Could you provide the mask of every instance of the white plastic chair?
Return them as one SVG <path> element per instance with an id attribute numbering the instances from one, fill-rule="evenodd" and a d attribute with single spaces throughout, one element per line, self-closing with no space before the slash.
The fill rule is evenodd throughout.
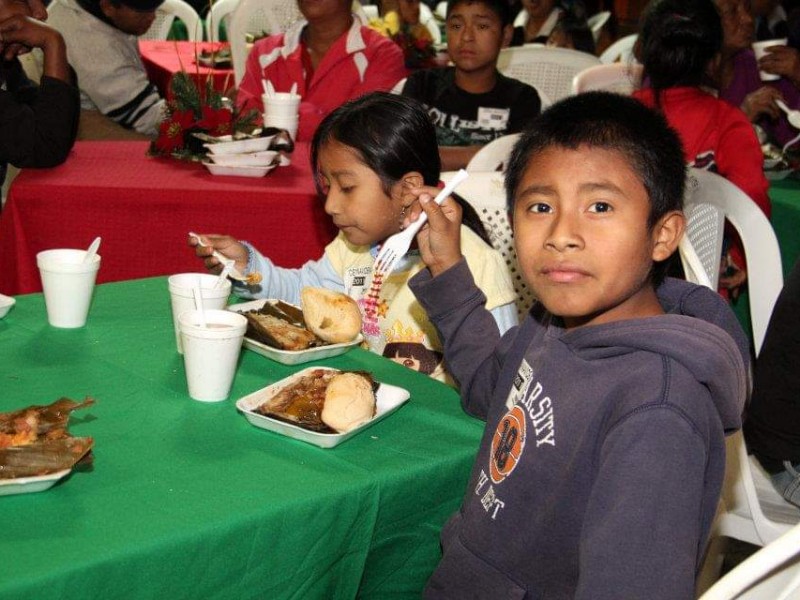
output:
<path id="1" fill-rule="evenodd" d="M 605 51 L 601 53 L 599 60 L 604 64 L 610 64 L 616 62 L 636 62 L 633 54 L 633 50 L 639 34 L 632 34 L 619 39 L 611 44 Z"/>
<path id="2" fill-rule="evenodd" d="M 699 600 L 788 600 L 800 598 L 800 525 L 796 525 L 780 537 L 751 556 L 729 572 L 702 595 Z"/>
<path id="3" fill-rule="evenodd" d="M 377 19 L 380 17 L 378 5 L 366 5 L 366 4 L 361 6 L 368 20 Z"/>
<path id="4" fill-rule="evenodd" d="M 572 83 L 574 76 L 586 68 L 600 64 L 599 59 L 587 53 L 561 48 L 523 46 L 502 49 L 498 58 L 498 70 L 505 75 L 532 85 L 543 92 L 549 101 L 555 102 L 572 94 Z"/>
<path id="5" fill-rule="evenodd" d="M 583 70 L 573 78 L 572 87 L 572 94 L 579 94 L 584 92 L 601 90 L 625 95 L 629 95 L 640 87 L 643 67 L 637 64 L 615 63 L 611 64 L 599 64 Z"/>
<path id="6" fill-rule="evenodd" d="M 240 0 L 215 0 L 212 4 L 206 19 L 206 39 L 211 42 L 220 42 L 220 33 L 223 23 L 225 26 L 225 30 L 230 33 L 230 20 L 233 12 L 237 6 Z"/>
<path id="7" fill-rule="evenodd" d="M 782 265 L 778 242 L 769 220 L 752 200 L 736 186 L 719 175 L 691 167 L 687 183 L 686 207 L 692 211 L 698 210 L 694 205 L 707 205 L 716 208 L 736 229 L 743 243 L 745 256 L 750 267 L 747 281 L 754 347 L 758 356 L 774 305 L 783 285 Z M 716 255 L 717 263 L 712 267 L 712 261 L 707 263 L 712 281 L 716 281 L 713 274 L 718 268 L 720 253 Z M 718 244 L 719 228 L 712 229 L 715 238 L 713 252 Z M 701 242 L 698 236 L 691 241 L 696 250 Z"/>
<path id="8" fill-rule="evenodd" d="M 193 7 L 183 0 L 165 0 L 156 11 L 154 22 L 145 34 L 139 37 L 143 39 L 166 40 L 175 19 L 182 21 L 186 27 L 188 39 L 192 41 L 203 41 L 203 28 L 201 19 Z"/>
<path id="9" fill-rule="evenodd" d="M 532 291 L 526 284 L 518 267 L 511 225 L 508 218 L 504 185 L 504 176 L 497 172 L 475 172 L 458 187 L 457 193 L 466 200 L 477 212 L 496 250 L 500 252 L 508 267 L 517 296 L 516 303 L 520 320 L 525 316 L 535 300 Z M 440 177 L 446 182 L 454 176 L 455 172 L 443 172 Z"/>
<path id="10" fill-rule="evenodd" d="M 244 74 L 248 50 L 245 36 L 249 33 L 257 36 L 285 31 L 292 23 L 302 18 L 296 0 L 240 0 L 230 17 L 230 28 L 227 36 L 231 46 L 231 52 L 236 86 L 238 86 Z"/>
<path id="11" fill-rule="evenodd" d="M 610 19 L 611 15 L 610 11 L 602 11 L 590 16 L 587 20 L 587 24 L 592 32 L 593 37 L 595 42 L 597 42 L 599 38 L 602 29 Z"/>
<path id="12" fill-rule="evenodd" d="M 473 157 L 466 166 L 466 170 L 471 173 L 476 172 L 495 172 L 506 164 L 514 145 L 520 137 L 518 133 L 500 137 L 490 142 L 481 148 Z"/>
<path id="13" fill-rule="evenodd" d="M 431 34 L 434 46 L 442 43 L 442 34 L 438 23 L 429 6 L 423 3 L 420 3 L 420 23 L 426 27 Z"/>
<path id="14" fill-rule="evenodd" d="M 435 10 L 435 15 L 445 22 L 447 15 L 447 7 L 448 3 L 447 0 L 442 1 L 437 3 Z"/>

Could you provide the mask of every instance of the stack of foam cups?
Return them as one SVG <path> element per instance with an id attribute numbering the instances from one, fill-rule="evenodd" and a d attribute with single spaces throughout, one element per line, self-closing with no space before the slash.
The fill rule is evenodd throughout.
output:
<path id="1" fill-rule="evenodd" d="M 298 124 L 298 113 L 301 97 L 297 94 L 282 92 L 275 92 L 267 94 L 263 94 L 262 97 L 264 107 L 263 120 L 264 127 L 275 127 L 281 129 L 287 130 L 293 139 L 296 139 Z"/>

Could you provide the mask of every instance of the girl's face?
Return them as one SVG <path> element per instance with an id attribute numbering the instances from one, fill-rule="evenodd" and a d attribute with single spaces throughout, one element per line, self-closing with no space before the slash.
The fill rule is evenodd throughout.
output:
<path id="1" fill-rule="evenodd" d="M 398 5 L 399 15 L 402 22 L 412 25 L 418 24 L 420 20 L 420 0 L 399 0 Z"/>
<path id="2" fill-rule="evenodd" d="M 332 140 L 321 146 L 319 154 L 319 169 L 322 188 L 326 196 L 325 211 L 351 244 L 358 245 L 373 245 L 400 231 L 405 207 L 411 203 L 412 196 L 404 197 L 402 180 L 393 185 L 388 196 L 384 191 L 379 176 L 361 161 L 359 156 L 352 148 Z"/>
<path id="3" fill-rule="evenodd" d="M 522 5 L 528 12 L 531 19 L 538 20 L 542 20 L 547 18 L 553 9 L 555 4 L 555 0 L 522 0 Z"/>

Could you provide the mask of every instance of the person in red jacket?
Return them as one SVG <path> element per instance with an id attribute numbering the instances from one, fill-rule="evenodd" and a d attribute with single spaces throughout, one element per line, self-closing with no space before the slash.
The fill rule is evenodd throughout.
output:
<path id="1" fill-rule="evenodd" d="M 299 112 L 298 140 L 309 141 L 322 119 L 345 102 L 370 91 L 388 91 L 407 74 L 402 51 L 395 43 L 363 25 L 351 12 L 351 0 L 298 0 L 298 6 L 305 19 L 295 23 L 284 33 L 275 34 L 256 42 L 247 59 L 246 69 L 237 93 L 237 106 L 244 111 L 255 108 L 262 112 L 263 79 L 268 79 L 277 92 L 289 92 L 296 83 L 296 93 L 302 97 Z"/>
<path id="2" fill-rule="evenodd" d="M 640 34 L 642 62 L 644 66 L 644 77 L 650 86 L 634 93 L 634 97 L 663 113 L 671 127 L 677 130 L 684 148 L 685 160 L 689 166 L 716 172 L 742 189 L 769 218 L 771 206 L 768 194 L 768 182 L 763 173 L 763 154 L 752 125 L 741 110 L 713 96 L 707 89 L 713 85 L 710 75 L 719 60 L 723 37 L 720 16 L 711 0 L 663 0 L 653 4 L 647 14 Z M 746 279 L 746 267 L 740 242 L 731 231 L 728 253 L 723 258 L 720 287 L 725 296 L 729 290 L 734 295 Z"/>

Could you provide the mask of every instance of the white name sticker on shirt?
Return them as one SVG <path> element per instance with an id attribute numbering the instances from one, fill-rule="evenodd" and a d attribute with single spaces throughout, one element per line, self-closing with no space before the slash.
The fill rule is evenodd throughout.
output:
<path id="1" fill-rule="evenodd" d="M 506 108 L 495 108 L 479 107 L 478 112 L 478 124 L 481 129 L 492 129 L 501 130 L 506 128 L 510 114 L 510 109 Z"/>

